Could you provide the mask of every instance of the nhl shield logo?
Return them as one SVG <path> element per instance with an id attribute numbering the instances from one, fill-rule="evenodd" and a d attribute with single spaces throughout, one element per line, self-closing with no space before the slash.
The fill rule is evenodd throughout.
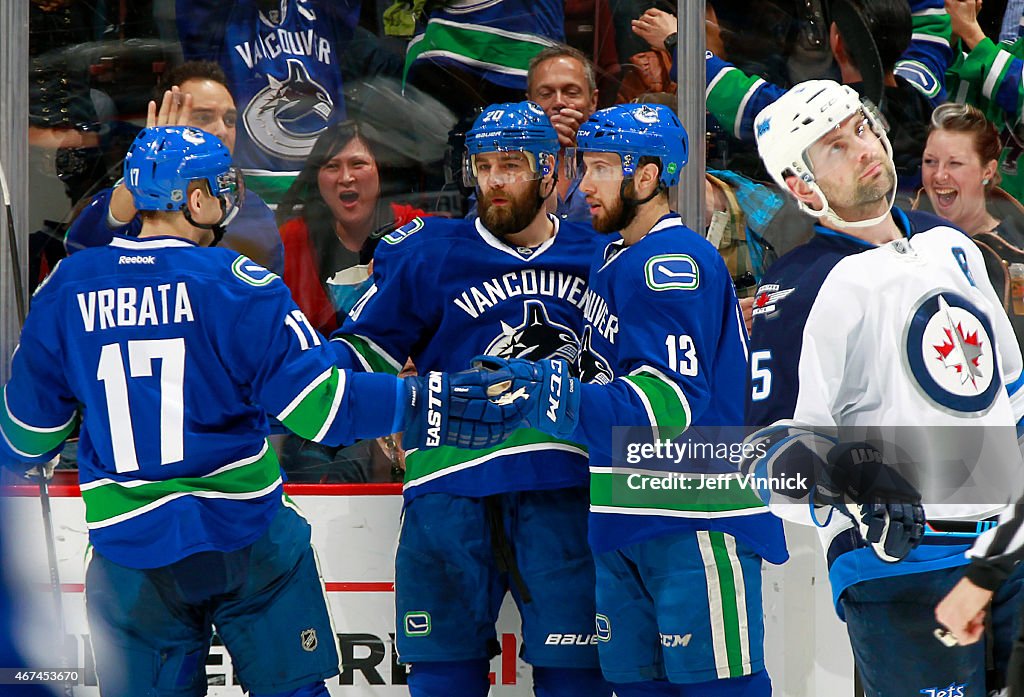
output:
<path id="1" fill-rule="evenodd" d="M 307 652 L 312 652 L 316 650 L 318 645 L 317 633 L 314 627 L 300 631 L 300 640 L 303 650 Z"/>
<path id="2" fill-rule="evenodd" d="M 954 292 L 945 291 L 925 298 L 911 316 L 905 334 L 906 364 L 921 393 L 939 406 L 951 411 L 965 413 L 984 413 L 990 408 L 1001 385 L 1001 379 L 997 369 L 992 327 L 988 317 L 965 298 Z"/>

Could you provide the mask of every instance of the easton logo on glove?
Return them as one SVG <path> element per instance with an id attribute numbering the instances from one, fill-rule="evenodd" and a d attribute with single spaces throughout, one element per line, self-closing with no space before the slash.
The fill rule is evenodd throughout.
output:
<path id="1" fill-rule="evenodd" d="M 428 401 L 426 418 L 427 422 L 426 445 L 430 447 L 438 447 L 441 442 L 441 428 L 443 415 L 441 411 L 442 401 L 441 396 L 443 384 L 441 373 L 431 372 L 428 376 Z"/>

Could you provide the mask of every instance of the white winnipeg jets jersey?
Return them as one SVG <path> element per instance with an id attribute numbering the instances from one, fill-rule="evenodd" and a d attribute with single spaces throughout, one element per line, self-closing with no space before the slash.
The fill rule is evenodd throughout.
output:
<path id="1" fill-rule="evenodd" d="M 999 512 L 1020 489 L 1021 461 L 1015 427 L 1024 412 L 1021 356 L 1011 326 L 989 283 L 980 251 L 964 233 L 933 215 L 892 211 L 905 236 L 880 247 L 819 226 L 813 239 L 780 259 L 767 274 L 755 298 L 747 420 L 770 447 L 755 465 L 759 474 L 813 474 L 815 459 L 823 457 L 835 440 L 870 440 L 880 447 L 887 463 L 896 467 L 921 493 L 928 520 L 979 520 Z M 812 520 L 814 509 L 791 492 L 771 491 L 771 509 L 784 518 L 817 525 L 831 564 L 841 554 L 864 545 L 852 538 L 842 541 L 852 524 L 844 515 L 832 515 L 830 521 Z M 950 555 L 944 565 L 955 565 Z"/>

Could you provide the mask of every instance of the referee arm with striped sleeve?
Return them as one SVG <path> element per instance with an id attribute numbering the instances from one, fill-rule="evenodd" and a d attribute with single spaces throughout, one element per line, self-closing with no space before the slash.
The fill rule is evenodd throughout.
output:
<path id="1" fill-rule="evenodd" d="M 1024 558 L 1024 496 L 1002 512 L 997 526 L 980 535 L 966 555 L 973 560 L 967 567 L 965 575 L 936 607 L 936 618 L 952 635 L 961 646 L 979 641 L 984 633 L 984 620 L 987 607 L 993 595 L 1010 574 L 1017 563 Z"/>

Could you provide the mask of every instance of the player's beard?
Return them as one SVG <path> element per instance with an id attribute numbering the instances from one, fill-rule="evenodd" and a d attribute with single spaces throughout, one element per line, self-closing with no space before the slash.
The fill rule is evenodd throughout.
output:
<path id="1" fill-rule="evenodd" d="M 539 196 L 540 180 L 531 181 L 525 190 L 518 194 L 505 190 L 480 196 L 478 203 L 479 215 L 486 228 L 496 236 L 501 237 L 517 234 L 526 228 L 534 219 L 543 202 Z M 509 204 L 502 206 L 493 206 L 492 201 L 496 194 L 508 200 Z"/>
<path id="2" fill-rule="evenodd" d="M 842 209 L 847 211 L 864 212 L 866 217 L 871 217 L 875 214 L 870 212 L 878 207 L 881 202 L 886 202 L 895 185 L 895 169 L 892 162 L 882 160 L 882 173 L 876 179 L 869 181 L 857 180 L 850 195 L 846 197 L 837 196 L 829 192 L 825 186 L 820 187 L 834 210 Z M 854 220 L 861 219 L 851 217 L 847 220 Z"/>
<path id="3" fill-rule="evenodd" d="M 615 198 L 613 202 L 601 202 L 602 213 L 592 219 L 592 225 L 597 232 L 604 234 L 612 234 L 620 231 L 629 225 L 635 217 L 637 213 L 638 206 L 629 204 L 627 200 L 636 200 L 632 179 L 621 188 L 621 195 Z"/>

